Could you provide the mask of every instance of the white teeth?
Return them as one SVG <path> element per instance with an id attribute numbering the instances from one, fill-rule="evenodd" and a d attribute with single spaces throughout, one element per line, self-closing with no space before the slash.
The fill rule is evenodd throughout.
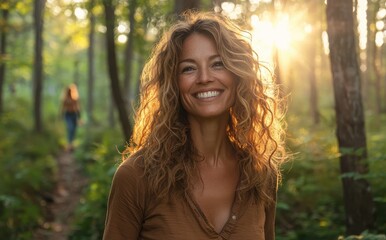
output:
<path id="1" fill-rule="evenodd" d="M 218 91 L 210 91 L 206 92 L 201 92 L 197 94 L 197 98 L 201 99 L 206 98 L 215 97 L 219 95 L 221 93 Z"/>

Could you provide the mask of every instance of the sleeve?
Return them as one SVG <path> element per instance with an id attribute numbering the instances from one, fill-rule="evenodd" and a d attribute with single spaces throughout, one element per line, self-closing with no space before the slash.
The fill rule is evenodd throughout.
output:
<path id="1" fill-rule="evenodd" d="M 264 228 L 265 236 L 265 240 L 274 240 L 275 238 L 275 222 L 276 208 L 277 194 L 277 190 L 278 184 L 277 179 L 276 177 L 276 182 L 272 183 L 271 187 L 270 188 L 272 196 L 272 201 L 268 202 L 265 208 L 265 214 L 266 216 Z"/>
<path id="2" fill-rule="evenodd" d="M 141 228 L 144 216 L 145 195 L 143 186 L 141 186 L 141 177 L 139 171 L 133 167 L 124 164 L 117 168 L 117 170 L 113 178 L 112 184 L 108 201 L 108 204 L 103 240 L 120 240 L 137 239 L 141 230 Z"/>

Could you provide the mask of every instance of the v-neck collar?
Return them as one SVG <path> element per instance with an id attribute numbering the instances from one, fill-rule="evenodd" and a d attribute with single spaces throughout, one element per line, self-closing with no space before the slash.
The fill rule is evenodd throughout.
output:
<path id="1" fill-rule="evenodd" d="M 186 193 L 185 196 L 187 200 L 188 204 L 192 210 L 192 211 L 203 230 L 209 234 L 216 237 L 221 236 L 224 240 L 229 239 L 236 224 L 239 218 L 241 213 L 240 208 L 241 207 L 240 200 L 239 192 L 236 190 L 235 198 L 232 205 L 231 209 L 231 213 L 227 221 L 220 232 L 216 232 L 213 226 L 209 221 L 204 213 L 201 209 L 199 205 L 190 193 Z"/>

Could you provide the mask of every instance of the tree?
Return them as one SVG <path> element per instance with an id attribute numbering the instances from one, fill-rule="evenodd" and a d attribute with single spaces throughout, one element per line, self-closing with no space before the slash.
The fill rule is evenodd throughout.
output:
<path id="1" fill-rule="evenodd" d="M 310 1 L 308 4 L 309 11 L 314 11 L 314 14 L 308 18 L 310 26 L 313 26 L 309 33 L 309 39 L 307 42 L 307 48 L 308 56 L 307 62 L 310 63 L 306 65 L 308 78 L 310 85 L 310 110 L 313 124 L 315 125 L 319 124 L 320 120 L 320 113 L 318 107 L 318 91 L 317 87 L 316 66 L 316 53 L 318 46 L 321 34 L 318 27 L 317 20 L 320 14 L 319 7 L 319 3 L 316 1 Z"/>
<path id="2" fill-rule="evenodd" d="M 90 24 L 89 22 L 90 28 L 89 37 L 88 58 L 88 77 L 87 98 L 87 112 L 90 124 L 91 122 L 92 124 L 94 120 L 93 113 L 93 106 L 94 98 L 93 94 L 94 90 L 95 70 L 95 63 L 94 59 L 95 47 L 95 29 L 96 19 L 94 13 L 95 0 L 91 0 L 89 3 L 89 16 Z"/>
<path id="3" fill-rule="evenodd" d="M 5 73 L 6 65 L 5 60 L 7 52 L 6 53 L 7 45 L 7 41 L 8 21 L 9 11 L 8 6 L 3 6 L 1 10 L 1 14 L 0 39 L 0 115 L 3 111 L 3 88 L 5 80 Z"/>
<path id="4" fill-rule="evenodd" d="M 281 74 L 280 65 L 280 57 L 279 50 L 277 44 L 274 43 L 272 46 L 272 59 L 274 66 L 274 73 L 275 81 L 279 87 L 279 96 L 283 97 L 284 95 L 283 82 Z M 275 27 L 277 24 L 277 13 L 276 4 L 281 2 L 276 0 L 274 0 L 271 1 L 272 22 Z"/>
<path id="5" fill-rule="evenodd" d="M 43 77 L 43 34 L 44 16 L 45 0 L 34 0 L 34 21 L 35 37 L 34 60 L 33 76 L 33 80 L 34 88 L 33 86 L 34 106 L 34 130 L 38 132 L 42 132 L 42 99 Z"/>
<path id="6" fill-rule="evenodd" d="M 129 141 L 132 133 L 132 129 L 129 120 L 127 111 L 121 92 L 119 81 L 118 68 L 116 54 L 116 49 L 114 37 L 115 16 L 114 13 L 115 8 L 113 5 L 112 0 L 103 0 L 104 10 L 105 10 L 106 32 L 107 57 L 111 88 L 114 101 L 116 107 L 118 108 L 119 118 L 125 141 Z"/>
<path id="7" fill-rule="evenodd" d="M 328 0 L 326 12 L 327 16 L 327 30 L 329 42 L 331 68 L 333 80 L 335 103 L 337 130 L 337 136 L 339 147 L 341 153 L 340 164 L 342 176 L 344 203 L 346 214 L 346 226 L 348 234 L 359 234 L 365 230 L 371 228 L 374 223 L 374 205 L 370 185 L 362 175 L 368 173 L 366 137 L 365 132 L 365 125 L 361 95 L 361 82 L 356 51 L 353 18 L 352 12 L 353 6 L 352 0 Z"/>
<path id="8" fill-rule="evenodd" d="M 130 99 L 131 93 L 130 95 L 131 90 L 130 90 L 132 74 L 132 65 L 134 40 L 134 38 L 135 18 L 134 17 L 136 9 L 136 4 L 137 4 L 136 0 L 132 0 L 129 4 L 129 26 L 130 30 L 128 34 L 127 45 L 126 44 L 125 55 L 125 61 L 124 88 L 124 93 L 126 97 L 127 100 L 126 105 L 127 103 L 127 108 L 130 109 Z"/>
<path id="9" fill-rule="evenodd" d="M 375 112 L 379 115 L 381 112 L 382 104 L 381 106 L 382 101 L 381 84 L 382 73 L 381 69 L 382 69 L 380 61 L 382 57 L 380 49 L 381 48 L 377 46 L 376 41 L 376 36 L 377 30 L 378 29 L 374 28 L 372 36 L 373 38 L 369 40 L 372 45 L 372 51 L 373 49 L 372 58 L 372 65 L 374 72 L 375 77 L 374 75 L 375 80 L 374 84 L 375 90 L 374 88 L 375 94 Z M 374 13 L 372 16 L 373 17 L 371 22 L 375 25 L 376 25 L 377 19 L 376 14 L 379 10 L 381 5 L 380 0 L 376 1 L 369 2 L 369 3 Z M 369 29 L 368 31 L 373 31 Z"/>

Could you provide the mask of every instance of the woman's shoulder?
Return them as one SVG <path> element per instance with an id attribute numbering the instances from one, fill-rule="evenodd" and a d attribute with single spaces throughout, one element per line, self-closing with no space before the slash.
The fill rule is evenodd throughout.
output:
<path id="1" fill-rule="evenodd" d="M 128 160 L 124 160 L 118 167 L 116 171 L 115 176 L 117 178 L 136 180 L 140 180 L 143 176 L 143 169 L 136 163 L 131 159 L 126 159 Z"/>

